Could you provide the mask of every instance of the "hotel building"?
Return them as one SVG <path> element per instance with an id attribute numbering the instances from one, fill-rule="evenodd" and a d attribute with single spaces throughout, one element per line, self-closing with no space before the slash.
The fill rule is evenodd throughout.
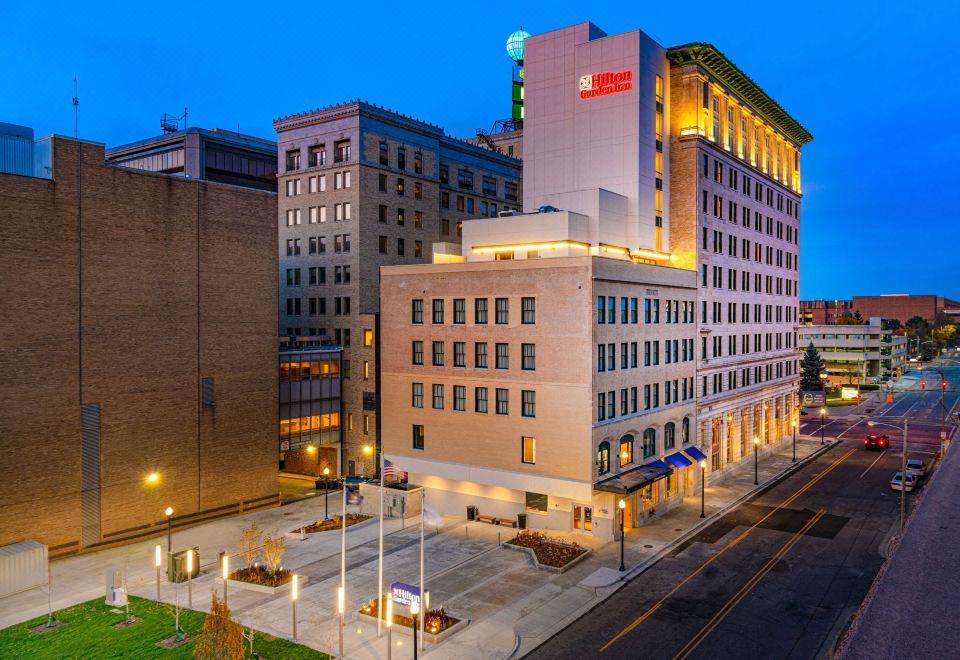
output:
<path id="1" fill-rule="evenodd" d="M 342 438 L 336 474 L 373 475 L 376 462 L 369 457 L 380 444 L 379 357 L 380 266 L 430 263 L 435 242 L 459 244 L 462 221 L 469 217 L 491 217 L 520 206 L 520 162 L 514 158 L 450 137 L 440 127 L 359 101 L 277 119 L 279 174 L 279 330 L 282 335 L 308 345 L 331 342 L 342 347 Z"/>
<path id="2" fill-rule="evenodd" d="M 764 448 L 785 437 L 798 386 L 796 345 L 799 200 L 799 148 L 810 136 L 714 48 L 700 44 L 666 50 L 639 30 L 610 36 L 589 22 L 525 39 L 524 215 L 465 221 L 461 256 L 435 253 L 445 264 L 382 269 L 384 432 L 384 455 L 410 473 L 410 480 L 443 494 L 434 500 L 454 514 L 462 505 L 478 505 L 480 512 L 504 518 L 526 510 L 529 526 L 580 530 L 611 538 L 616 532 L 618 499 L 624 498 L 627 527 L 637 525 L 699 490 L 699 461 L 718 474 L 745 455 L 744 438 L 759 437 Z M 502 323 L 489 319 L 502 311 Z"/>
<path id="3" fill-rule="evenodd" d="M 166 507 L 173 507 L 173 528 L 278 503 L 276 425 L 278 402 L 277 387 L 274 193 L 108 165 L 103 145 L 53 135 L 32 145 L 33 175 L 0 173 L 0 449 L 0 545 L 31 539 L 48 545 L 52 556 L 147 538 L 167 531 Z"/>

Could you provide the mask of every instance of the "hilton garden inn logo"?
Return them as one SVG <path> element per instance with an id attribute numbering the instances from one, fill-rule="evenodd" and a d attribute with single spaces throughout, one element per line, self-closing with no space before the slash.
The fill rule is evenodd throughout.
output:
<path id="1" fill-rule="evenodd" d="M 632 90 L 632 71 L 627 70 L 618 72 L 606 72 L 581 76 L 579 80 L 579 88 L 580 98 L 585 99 Z"/>

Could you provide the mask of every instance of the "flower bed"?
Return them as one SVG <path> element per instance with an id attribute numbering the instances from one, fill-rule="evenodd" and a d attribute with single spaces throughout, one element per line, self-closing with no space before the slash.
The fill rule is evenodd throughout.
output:
<path id="1" fill-rule="evenodd" d="M 572 542 L 570 543 L 548 537 L 541 532 L 521 531 L 512 539 L 506 542 L 507 546 L 532 552 L 538 566 L 561 570 L 561 572 L 589 554 L 590 550 Z"/>
<path id="2" fill-rule="evenodd" d="M 428 610 L 424 623 L 425 634 L 429 635 L 440 636 L 458 626 L 462 621 L 445 613 L 443 608 Z M 360 614 L 376 619 L 380 617 L 377 600 L 373 599 L 361 607 Z M 393 621 L 395 625 L 401 626 L 413 630 L 413 618 L 399 614 L 393 613 Z M 390 596 L 384 596 L 384 601 Z"/>
<path id="3" fill-rule="evenodd" d="M 280 568 L 272 573 L 265 567 L 261 565 L 255 565 L 252 567 L 248 567 L 236 570 L 229 575 L 229 580 L 274 588 L 284 585 L 292 579 L 292 573 L 286 569 Z"/>
<path id="4" fill-rule="evenodd" d="M 309 525 L 305 526 L 306 533 L 311 533 L 327 531 L 335 529 L 340 529 L 342 526 L 340 515 L 335 515 L 331 518 L 326 520 L 318 520 Z M 360 514 L 349 513 L 346 517 L 346 528 L 371 519 L 371 516 Z M 291 531 L 291 533 L 299 534 L 300 528 Z"/>

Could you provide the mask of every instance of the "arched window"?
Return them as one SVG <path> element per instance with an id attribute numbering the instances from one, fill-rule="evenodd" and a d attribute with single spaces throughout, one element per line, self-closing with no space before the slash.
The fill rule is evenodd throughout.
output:
<path id="1" fill-rule="evenodd" d="M 649 428 L 643 432 L 643 457 L 646 458 L 656 455 L 656 432 L 654 428 Z"/>
<path id="2" fill-rule="evenodd" d="M 610 444 L 606 441 L 602 441 L 599 446 L 597 456 L 598 473 L 602 475 L 609 472 L 610 466 Z"/>
<path id="3" fill-rule="evenodd" d="M 676 441 L 675 434 L 675 424 L 672 422 L 668 422 L 664 428 L 664 449 L 669 450 L 674 449 Z"/>
<path id="4" fill-rule="evenodd" d="M 690 442 L 690 419 L 685 417 L 682 421 L 682 443 L 686 444 Z"/>
<path id="5" fill-rule="evenodd" d="M 633 462 L 633 455 L 634 437 L 628 433 L 620 439 L 620 444 L 619 463 L 621 467 Z"/>

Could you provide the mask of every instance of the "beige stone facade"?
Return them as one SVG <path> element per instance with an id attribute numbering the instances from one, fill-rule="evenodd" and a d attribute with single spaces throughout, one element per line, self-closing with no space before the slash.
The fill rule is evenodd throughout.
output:
<path id="1" fill-rule="evenodd" d="M 479 506 L 481 514 L 512 518 L 526 512 L 529 526 L 586 531 L 609 538 L 614 532 L 615 497 L 594 489 L 594 484 L 694 445 L 694 272 L 590 255 L 585 256 L 396 267 L 382 269 L 383 402 L 384 408 L 384 455 L 434 492 L 433 505 L 448 513 L 463 514 L 465 505 Z M 693 492 L 692 474 L 680 473 L 630 497 L 629 527 Z M 690 429 L 684 445 L 683 428 Z"/>
<path id="2" fill-rule="evenodd" d="M 279 145 L 279 334 L 301 338 L 307 344 L 329 341 L 343 346 L 343 474 L 374 474 L 376 463 L 364 450 L 377 447 L 379 437 L 378 352 L 379 276 L 381 266 L 430 263 L 434 242 L 459 243 L 461 222 L 468 217 L 494 217 L 501 211 L 520 206 L 520 161 L 447 136 L 440 127 L 362 102 L 355 102 L 278 119 L 275 123 Z"/>
<path id="3" fill-rule="evenodd" d="M 0 545 L 31 538 L 51 546 L 52 555 L 148 537 L 165 531 L 164 508 L 173 506 L 175 526 L 277 503 L 276 382 L 275 194 L 107 166 L 103 145 L 55 137 L 45 140 L 51 154 L 52 180 L 0 174 L 0 389 Z"/>

